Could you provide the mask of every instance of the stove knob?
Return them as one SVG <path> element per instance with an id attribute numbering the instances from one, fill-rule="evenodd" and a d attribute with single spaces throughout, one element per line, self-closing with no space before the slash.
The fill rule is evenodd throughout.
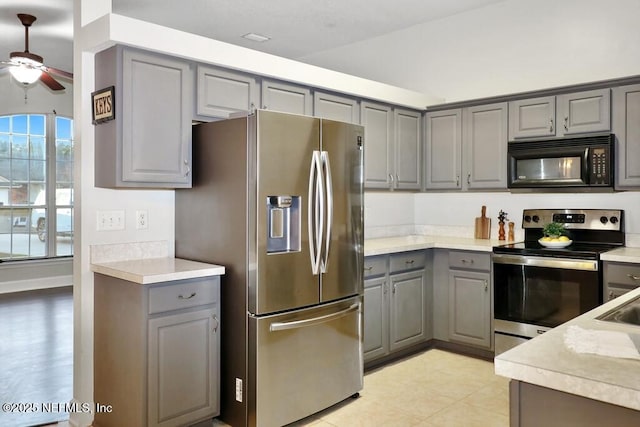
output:
<path id="1" fill-rule="evenodd" d="M 537 223 L 538 221 L 539 223 L 539 219 L 540 219 L 538 215 L 533 215 L 532 220 Z"/>
<path id="2" fill-rule="evenodd" d="M 600 219 L 600 221 L 602 224 L 606 224 L 608 222 L 608 218 L 604 216 L 601 216 Z"/>
<path id="3" fill-rule="evenodd" d="M 524 221 L 529 223 L 530 221 L 531 223 L 531 216 L 529 215 L 525 215 L 524 220 Z"/>
<path id="4" fill-rule="evenodd" d="M 618 218 L 616 216 L 612 216 L 610 219 L 610 221 L 613 225 L 614 224 L 618 223 Z"/>

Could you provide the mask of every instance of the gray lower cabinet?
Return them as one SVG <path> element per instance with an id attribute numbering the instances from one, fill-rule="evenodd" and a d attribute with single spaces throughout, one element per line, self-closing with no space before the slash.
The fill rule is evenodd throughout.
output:
<path id="1" fill-rule="evenodd" d="M 559 137 L 582 133 L 601 132 L 611 131 L 611 93 L 610 88 L 558 95 L 511 101 L 509 103 L 509 139 L 514 140 L 526 138 Z"/>
<path id="2" fill-rule="evenodd" d="M 640 264 L 628 263 L 622 263 L 605 261 L 603 264 L 603 271 L 604 289 L 603 302 L 607 302 L 635 289 L 640 286 Z"/>
<path id="3" fill-rule="evenodd" d="M 256 77 L 252 75 L 228 70 L 211 66 L 197 65 L 196 94 L 196 120 L 226 119 L 232 114 L 252 111 L 260 105 L 259 98 L 260 94 Z"/>
<path id="4" fill-rule="evenodd" d="M 640 145 L 640 84 L 625 86 L 613 88 L 613 105 L 612 110 L 613 120 L 613 132 L 617 138 L 616 151 L 617 172 L 615 184 L 616 188 L 623 189 L 637 188 L 640 187 Z"/>
<path id="5" fill-rule="evenodd" d="M 174 58 L 119 46 L 114 46 L 95 55 L 95 82 L 97 90 L 114 86 L 115 119 L 95 125 L 95 185 L 99 187 L 183 188 L 191 186 L 191 125 L 193 106 L 193 73 L 190 64 Z"/>
<path id="6" fill-rule="evenodd" d="M 413 251 L 395 254 L 375 256 L 365 258 L 364 324 L 364 358 L 365 362 L 389 355 L 394 352 L 426 341 L 431 338 L 430 327 L 430 319 L 431 289 L 428 271 L 428 259 L 426 251 Z"/>
<path id="7" fill-rule="evenodd" d="M 307 87 L 276 81 L 266 79 L 262 79 L 261 84 L 261 96 L 262 108 L 274 111 L 303 115 L 313 115 L 313 100 L 311 90 Z"/>
<path id="8" fill-rule="evenodd" d="M 94 400 L 99 403 L 113 405 L 113 412 L 96 412 L 93 426 L 178 426 L 189 425 L 219 415 L 220 287 L 220 276 L 167 282 L 151 285 L 143 285 L 95 273 L 94 298 Z"/>
<path id="9" fill-rule="evenodd" d="M 314 116 L 326 119 L 358 124 L 360 123 L 360 113 L 358 100 L 342 96 L 315 91 L 313 95 L 313 104 Z"/>
<path id="10" fill-rule="evenodd" d="M 490 254 L 475 252 L 450 250 L 449 255 L 449 272 L 448 313 L 449 341 L 472 345 L 490 350 L 492 333 L 491 329 L 492 317 L 491 305 L 492 297 L 490 267 Z"/>

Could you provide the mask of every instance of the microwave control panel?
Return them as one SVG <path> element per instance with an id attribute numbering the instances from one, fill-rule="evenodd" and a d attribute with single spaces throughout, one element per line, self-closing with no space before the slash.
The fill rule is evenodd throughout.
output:
<path id="1" fill-rule="evenodd" d="M 599 185 L 608 186 L 612 184 L 611 169 L 611 156 L 609 147 L 601 146 L 597 147 L 592 147 L 588 150 L 589 174 L 589 185 Z"/>

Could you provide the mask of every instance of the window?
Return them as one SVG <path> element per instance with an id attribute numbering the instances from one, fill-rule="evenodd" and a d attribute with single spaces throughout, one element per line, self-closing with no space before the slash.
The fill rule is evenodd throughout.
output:
<path id="1" fill-rule="evenodd" d="M 21 259 L 42 258 L 73 255 L 73 120 L 51 114 L 24 114 L 18 115 L 0 116 L 0 259 Z"/>

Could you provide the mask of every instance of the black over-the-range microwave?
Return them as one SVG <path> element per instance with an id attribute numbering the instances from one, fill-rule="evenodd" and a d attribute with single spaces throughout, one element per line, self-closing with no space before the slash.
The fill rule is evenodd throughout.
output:
<path id="1" fill-rule="evenodd" d="M 582 137 L 528 141 L 509 141 L 508 146 L 508 189 L 552 189 L 597 190 L 613 190 L 615 171 L 615 136 L 611 134 Z"/>

